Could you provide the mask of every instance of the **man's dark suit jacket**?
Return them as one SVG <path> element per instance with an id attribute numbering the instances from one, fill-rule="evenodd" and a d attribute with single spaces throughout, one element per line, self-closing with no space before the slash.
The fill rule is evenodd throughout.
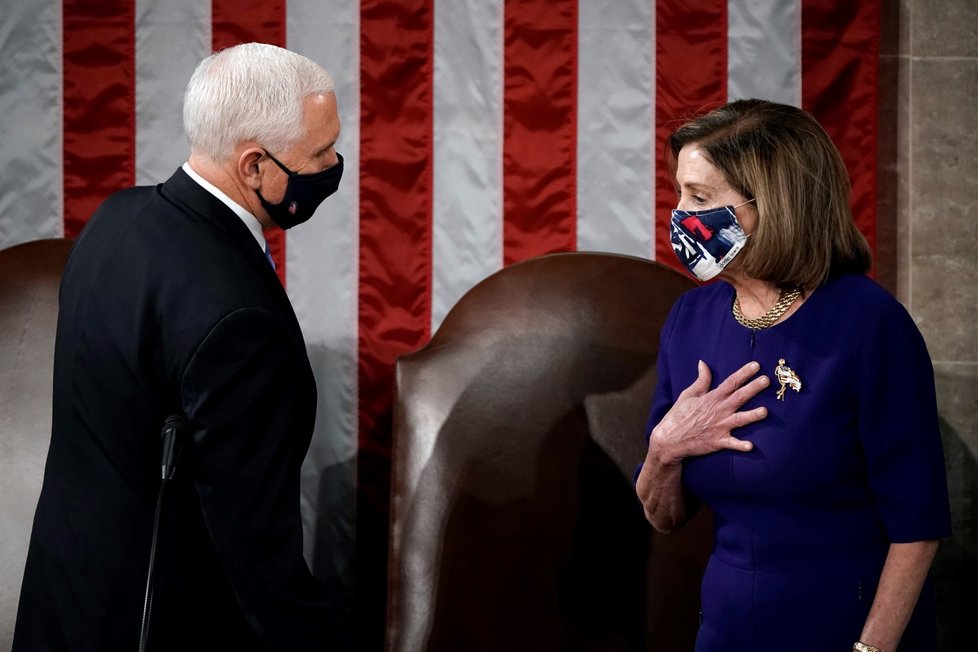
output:
<path id="1" fill-rule="evenodd" d="M 230 209 L 196 183 L 181 169 L 161 186 L 133 188 L 113 195 L 97 211 L 75 243 L 63 276 L 55 353 L 53 427 L 42 492 L 37 506 L 15 631 L 15 652 L 137 650 L 153 523 L 161 473 L 161 429 L 167 414 L 184 413 L 190 425 L 174 481 L 167 486 L 161 522 L 149 649 L 160 650 L 328 650 L 326 591 L 311 575 L 303 557 L 299 501 L 300 468 L 311 437 L 316 411 L 316 389 L 300 329 L 287 295 L 250 231 Z"/>

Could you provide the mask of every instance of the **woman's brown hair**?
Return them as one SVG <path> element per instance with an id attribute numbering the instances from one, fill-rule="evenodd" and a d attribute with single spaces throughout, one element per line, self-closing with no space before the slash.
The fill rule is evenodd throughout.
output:
<path id="1" fill-rule="evenodd" d="M 684 124 L 668 138 L 667 162 L 674 175 L 679 152 L 686 145 L 696 145 L 734 188 L 745 197 L 755 199 L 758 216 L 757 226 L 746 247 L 738 256 L 738 264 L 742 273 L 783 288 L 800 286 L 812 290 L 833 276 L 844 273 L 866 273 L 872 265 L 871 251 L 865 239 L 855 226 L 850 207 L 850 183 L 843 160 L 827 134 L 810 114 L 796 107 L 760 100 L 751 99 L 732 102 Z"/>

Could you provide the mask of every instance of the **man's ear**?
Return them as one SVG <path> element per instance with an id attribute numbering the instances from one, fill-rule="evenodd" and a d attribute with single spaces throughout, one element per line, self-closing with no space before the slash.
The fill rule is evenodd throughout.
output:
<path id="1" fill-rule="evenodd" d="M 264 150 L 259 147 L 248 147 L 239 154 L 237 161 L 237 171 L 244 184 L 249 188 L 253 190 L 257 190 L 261 187 L 262 173 L 259 163 L 267 156 Z"/>

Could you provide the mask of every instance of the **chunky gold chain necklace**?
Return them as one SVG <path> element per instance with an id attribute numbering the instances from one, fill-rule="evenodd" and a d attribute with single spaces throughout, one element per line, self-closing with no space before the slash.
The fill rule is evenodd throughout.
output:
<path id="1" fill-rule="evenodd" d="M 779 319 L 802 293 L 802 289 L 797 287 L 786 292 L 783 288 L 780 292 L 778 300 L 773 307 L 760 317 L 753 319 L 745 318 L 741 311 L 739 297 L 735 298 L 732 308 L 733 315 L 737 322 L 744 326 L 753 330 L 758 330 L 768 328 Z"/>

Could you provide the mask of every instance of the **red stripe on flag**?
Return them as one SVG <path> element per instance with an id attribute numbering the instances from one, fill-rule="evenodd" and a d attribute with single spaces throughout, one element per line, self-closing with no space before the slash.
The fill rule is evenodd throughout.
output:
<path id="1" fill-rule="evenodd" d="M 360 452 L 389 451 L 389 432 L 394 363 L 398 355 L 417 348 L 429 337 L 431 296 L 433 88 L 433 0 L 364 0 L 361 5 L 360 135 L 359 396 Z"/>
<path id="2" fill-rule="evenodd" d="M 575 250 L 576 244 L 577 71 L 577 0 L 505 0 L 503 189 L 504 215 L 503 235 L 504 265 L 546 253 Z"/>
<path id="3" fill-rule="evenodd" d="M 107 0 L 98 3 L 81 0 L 63 0 L 63 141 L 64 233 L 69 238 L 75 237 L 101 202 L 114 192 L 135 184 L 135 42 L 134 33 L 135 11 L 134 0 Z"/>
<path id="4" fill-rule="evenodd" d="M 670 212 L 677 200 L 672 177 L 663 160 L 667 137 L 687 118 L 725 103 L 727 93 L 727 0 L 704 0 L 694 3 L 673 0 L 656 4 L 656 46 L 655 149 L 655 241 L 654 256 L 657 261 L 681 269 L 670 244 Z"/>
<path id="5" fill-rule="evenodd" d="M 434 0 L 362 0 L 360 7 L 360 127 L 358 365 L 357 547 L 358 645 L 361 649 L 382 649 L 386 590 L 386 543 L 388 536 L 391 439 L 394 369 L 397 356 L 420 347 L 430 336 L 432 240 L 432 197 Z"/>
<path id="6" fill-rule="evenodd" d="M 212 36 L 212 49 L 216 51 L 242 43 L 259 42 L 286 47 L 286 11 L 285 0 L 212 0 L 211 6 Z M 278 275 L 284 286 L 286 280 L 286 245 L 285 234 L 281 229 L 267 229 L 264 234 L 269 245 Z"/>
<path id="7" fill-rule="evenodd" d="M 850 2 L 843 0 L 805 0 L 802 7 L 802 104 L 822 125 L 838 148 L 846 163 L 852 184 L 852 205 L 856 223 L 875 252 L 876 246 L 876 221 L 880 1 Z"/>

